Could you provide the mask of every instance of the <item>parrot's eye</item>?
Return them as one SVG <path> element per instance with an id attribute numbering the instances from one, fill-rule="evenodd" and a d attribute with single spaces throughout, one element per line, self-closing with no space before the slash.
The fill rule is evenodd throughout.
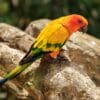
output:
<path id="1" fill-rule="evenodd" d="M 81 24 L 82 24 L 83 21 L 80 19 L 78 19 L 78 23 Z"/>

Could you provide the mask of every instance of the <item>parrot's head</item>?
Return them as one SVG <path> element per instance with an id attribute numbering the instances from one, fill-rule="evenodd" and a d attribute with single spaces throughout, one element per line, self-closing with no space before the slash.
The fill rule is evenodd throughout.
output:
<path id="1" fill-rule="evenodd" d="M 87 22 L 86 18 L 83 17 L 83 16 L 75 14 L 70 15 L 66 16 L 64 21 L 63 24 L 67 29 L 69 32 L 71 34 L 77 31 L 79 31 L 86 32 L 87 30 L 88 20 Z"/>

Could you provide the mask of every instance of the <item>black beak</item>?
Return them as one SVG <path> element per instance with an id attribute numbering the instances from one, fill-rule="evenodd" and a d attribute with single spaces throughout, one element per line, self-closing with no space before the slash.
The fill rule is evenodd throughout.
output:
<path id="1" fill-rule="evenodd" d="M 82 27 L 79 31 L 80 31 L 84 33 L 88 32 L 87 31 L 87 26 Z"/>

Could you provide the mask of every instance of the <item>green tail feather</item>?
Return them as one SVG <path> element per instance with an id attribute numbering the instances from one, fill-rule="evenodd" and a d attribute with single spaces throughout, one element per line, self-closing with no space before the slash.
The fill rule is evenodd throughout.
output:
<path id="1" fill-rule="evenodd" d="M 7 80 L 11 80 L 12 79 L 18 75 L 23 71 L 29 66 L 33 63 L 33 61 L 37 60 L 39 58 L 43 55 L 43 52 L 40 52 L 34 55 L 28 55 L 27 57 L 25 56 L 21 61 L 17 67 L 16 65 L 16 68 L 11 71 L 11 72 L 4 76 L 4 78 L 0 80 L 0 85 L 4 84 Z"/>
<path id="2" fill-rule="evenodd" d="M 31 63 L 27 63 L 27 64 L 15 66 L 17 67 L 14 69 L 9 73 L 3 77 L 4 78 L 0 80 L 0 85 L 4 84 L 7 80 L 10 80 L 17 76 L 19 74 L 27 68 L 30 64 Z"/>

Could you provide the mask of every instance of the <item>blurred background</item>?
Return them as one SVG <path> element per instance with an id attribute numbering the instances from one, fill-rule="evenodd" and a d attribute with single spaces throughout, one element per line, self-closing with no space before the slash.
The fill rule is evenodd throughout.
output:
<path id="1" fill-rule="evenodd" d="M 80 14 L 86 17 L 89 21 L 89 28 L 88 33 L 97 37 L 98 38 L 100 38 L 100 0 L 0 0 L 0 22 L 2 22 L 10 24 L 18 27 L 24 30 L 31 21 L 44 18 L 54 19 L 61 16 L 74 13 Z"/>

